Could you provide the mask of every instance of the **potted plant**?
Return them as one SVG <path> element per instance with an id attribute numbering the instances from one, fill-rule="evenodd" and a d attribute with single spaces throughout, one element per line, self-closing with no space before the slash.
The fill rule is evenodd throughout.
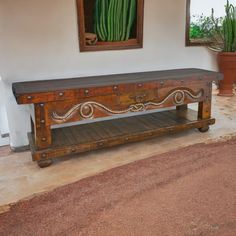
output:
<path id="1" fill-rule="evenodd" d="M 236 80 L 236 7 L 229 3 L 229 0 L 227 0 L 227 3 L 225 7 L 225 11 L 226 15 L 222 18 L 218 18 L 218 19 L 214 17 L 214 10 L 212 10 L 212 22 L 214 34 L 214 38 L 213 43 L 209 48 L 213 50 L 218 52 L 218 62 L 220 71 L 224 74 L 224 80 L 220 81 L 219 88 L 219 96 L 234 96 L 233 89 L 233 85 Z"/>

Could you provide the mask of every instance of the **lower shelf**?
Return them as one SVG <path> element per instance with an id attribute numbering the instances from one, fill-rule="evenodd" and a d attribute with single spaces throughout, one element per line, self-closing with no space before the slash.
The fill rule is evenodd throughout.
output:
<path id="1" fill-rule="evenodd" d="M 30 132 L 29 137 L 33 160 L 37 161 L 63 156 L 71 154 L 80 153 L 107 147 L 119 145 L 131 142 L 139 141 L 166 134 L 173 133 L 192 128 L 199 128 L 206 127 L 215 123 L 215 119 L 207 119 L 203 120 L 198 118 L 197 112 L 190 109 L 185 110 L 172 110 L 136 116 L 92 123 L 56 129 L 52 129 L 52 135 L 53 145 L 48 149 L 40 150 L 36 150 L 34 143 L 34 137 Z"/>

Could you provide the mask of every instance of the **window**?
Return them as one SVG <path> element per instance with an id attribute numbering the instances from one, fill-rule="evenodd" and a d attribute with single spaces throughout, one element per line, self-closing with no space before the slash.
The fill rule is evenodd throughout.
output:
<path id="1" fill-rule="evenodd" d="M 207 17 L 210 17 L 212 12 L 212 7 L 214 10 L 214 14 L 216 18 L 223 17 L 225 14 L 225 9 L 224 7 L 226 3 L 226 0 L 187 0 L 186 24 L 186 45 L 189 46 L 195 46 L 208 45 L 211 43 L 211 39 L 208 36 L 207 32 L 205 32 L 205 28 L 207 23 Z M 236 2 L 236 0 L 231 0 L 232 4 Z"/>
<path id="2" fill-rule="evenodd" d="M 143 44 L 143 22 L 144 0 L 77 0 L 78 17 L 79 35 L 80 51 L 91 51 L 108 50 L 127 49 L 142 48 Z"/>

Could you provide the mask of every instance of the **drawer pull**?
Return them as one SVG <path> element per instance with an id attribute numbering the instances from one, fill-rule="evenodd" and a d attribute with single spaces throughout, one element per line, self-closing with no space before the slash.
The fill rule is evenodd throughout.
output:
<path id="1" fill-rule="evenodd" d="M 63 91 L 62 93 L 61 91 L 59 94 L 60 97 L 63 97 L 64 95 Z"/>
<path id="2" fill-rule="evenodd" d="M 32 99 L 32 96 L 28 96 L 27 99 L 30 100 Z"/>

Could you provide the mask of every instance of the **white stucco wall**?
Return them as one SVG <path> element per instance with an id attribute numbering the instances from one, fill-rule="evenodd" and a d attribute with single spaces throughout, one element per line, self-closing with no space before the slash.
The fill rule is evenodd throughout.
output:
<path id="1" fill-rule="evenodd" d="M 28 107 L 17 105 L 11 91 L 11 84 L 15 81 L 20 81 L 46 79 L 93 75 L 154 70 L 172 69 L 177 68 L 195 67 L 207 69 L 216 69 L 215 56 L 203 47 L 185 47 L 185 0 L 145 0 L 144 48 L 135 50 L 94 52 L 84 53 L 79 52 L 77 21 L 75 0 L 0 0 L 0 74 L 3 79 L 6 92 L 6 99 L 7 109 L 11 139 L 11 146 L 17 147 L 29 144 L 26 133 L 29 129 L 29 122 Z"/>

